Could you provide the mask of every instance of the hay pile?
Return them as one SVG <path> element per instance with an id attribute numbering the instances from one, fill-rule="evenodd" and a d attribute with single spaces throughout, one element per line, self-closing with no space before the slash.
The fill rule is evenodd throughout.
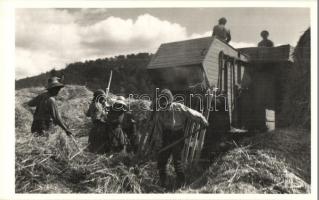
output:
<path id="1" fill-rule="evenodd" d="M 60 130 L 56 134 L 48 136 L 50 138 L 43 138 L 39 137 L 35 138 L 31 136 L 30 141 L 17 145 L 16 154 L 16 192 L 19 193 L 108 193 L 145 193 L 150 192 L 146 189 L 153 187 L 151 191 L 156 191 L 157 179 L 155 174 L 155 163 L 149 162 L 139 166 L 135 165 L 134 156 L 125 154 L 101 155 L 97 155 L 84 151 L 79 154 L 72 140 L 68 137 Z M 83 143 L 79 149 L 84 149 Z"/>
<path id="2" fill-rule="evenodd" d="M 311 182 L 311 135 L 309 130 L 301 129 L 294 129 L 291 128 L 287 129 L 281 129 L 263 134 L 258 134 L 252 137 L 246 138 L 241 142 L 242 146 L 251 145 L 251 149 L 256 150 L 263 150 L 268 152 L 271 156 L 275 157 L 279 160 L 283 160 L 289 170 L 310 184 Z"/>
<path id="3" fill-rule="evenodd" d="M 286 91 L 283 104 L 282 113 L 281 113 L 283 121 L 286 126 L 294 126 L 304 128 L 310 130 L 310 125 L 311 121 L 310 116 L 310 51 L 311 53 L 310 44 L 310 29 L 309 27 L 300 38 L 294 52 L 294 63 L 292 67 L 288 73 L 288 79 L 286 85 Z"/>
<path id="4" fill-rule="evenodd" d="M 70 128 L 75 130 L 75 134 L 82 134 L 87 135 L 89 128 L 90 120 L 84 115 L 87 110 L 93 93 L 83 86 L 76 86 L 68 85 L 63 88 L 56 99 L 57 99 L 57 104 L 59 108 L 60 113 L 63 119 Z M 22 133 L 29 132 L 31 127 L 32 119 L 32 114 L 35 109 L 28 107 L 27 102 L 39 94 L 45 92 L 44 88 L 36 87 L 38 88 L 32 88 L 17 90 L 16 91 L 15 112 L 16 116 L 15 120 L 16 124 L 16 133 Z M 81 129 L 81 133 L 79 132 Z"/>
<path id="5" fill-rule="evenodd" d="M 81 150 L 85 148 L 87 144 L 87 135 L 90 129 L 91 125 L 90 119 L 84 116 L 92 97 L 92 92 L 81 86 L 66 86 L 59 95 L 57 102 L 62 117 L 73 131 L 76 139 L 76 144 L 58 127 L 54 130 L 55 134 L 51 135 L 47 138 L 39 137 L 35 137 L 30 133 L 30 129 L 32 121 L 32 111 L 34 110 L 23 104 L 45 90 L 42 88 L 33 88 L 18 90 L 16 92 L 16 158 L 16 193 L 69 193 L 73 192 L 88 193 L 124 193 L 128 192 L 135 193 L 161 191 L 162 189 L 157 187 L 156 163 L 152 162 L 145 162 L 137 166 L 137 159 L 132 155 L 127 154 L 101 155 L 97 155 L 84 151 L 78 152 L 77 145 Z M 136 118 L 145 120 L 145 116 L 136 116 Z"/>
<path id="6" fill-rule="evenodd" d="M 289 170 L 286 163 L 282 160 L 272 156 L 272 152 L 261 150 L 254 150 L 249 147 L 250 146 L 240 147 L 239 146 L 217 159 L 213 164 L 199 179 L 195 181 L 185 190 L 179 191 L 182 192 L 218 193 L 269 193 L 273 194 L 282 193 L 310 193 L 310 186 L 304 181 Z"/>
<path id="7" fill-rule="evenodd" d="M 216 156 L 216 160 L 210 167 L 199 179 L 193 181 L 187 189 L 179 192 L 193 192 L 216 193 L 268 193 L 272 194 L 281 193 L 310 193 L 311 172 L 311 153 L 310 132 L 302 129 L 282 129 L 271 132 L 255 134 L 245 137 L 237 142 L 232 141 L 228 145 L 230 150 Z"/>

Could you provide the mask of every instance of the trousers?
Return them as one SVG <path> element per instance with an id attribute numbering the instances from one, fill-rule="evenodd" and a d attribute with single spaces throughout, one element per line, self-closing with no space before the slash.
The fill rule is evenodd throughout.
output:
<path id="1" fill-rule="evenodd" d="M 49 130 L 52 130 L 54 127 L 54 125 L 52 121 L 48 120 L 35 120 L 32 122 L 31 131 L 31 132 L 39 136 L 45 136 L 46 132 L 50 133 L 54 133 L 53 132 Z"/>
<path id="2" fill-rule="evenodd" d="M 89 151 L 95 153 L 102 154 L 106 153 L 110 151 L 110 141 L 109 136 L 106 130 L 107 130 L 108 127 L 107 124 L 99 121 L 95 121 L 93 124 L 93 126 L 89 133 L 88 141 L 89 145 L 88 147 Z"/>
<path id="3" fill-rule="evenodd" d="M 160 183 L 161 185 L 165 185 L 167 174 L 167 169 L 166 169 L 169 157 L 172 155 L 173 157 L 173 163 L 174 167 L 177 177 L 177 185 L 181 186 L 181 185 L 185 183 L 185 178 L 183 166 L 182 161 L 182 156 L 183 142 L 179 142 L 179 143 L 160 153 L 159 152 L 158 159 L 158 167 L 160 179 Z M 162 146 L 163 148 L 181 138 L 182 138 L 184 133 L 183 130 L 173 131 L 169 130 L 165 130 L 163 131 Z"/>

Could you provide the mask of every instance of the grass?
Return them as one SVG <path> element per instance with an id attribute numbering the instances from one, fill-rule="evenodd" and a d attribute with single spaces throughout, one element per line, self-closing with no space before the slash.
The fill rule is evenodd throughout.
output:
<path id="1" fill-rule="evenodd" d="M 85 151 L 79 152 L 76 146 L 83 150 L 87 144 L 87 136 L 91 126 L 90 120 L 85 115 L 93 93 L 82 86 L 68 86 L 61 91 L 58 103 L 62 116 L 74 131 L 76 143 L 60 129 L 56 128 L 54 133 L 47 138 L 31 136 L 30 129 L 32 118 L 32 110 L 23 104 L 44 90 L 40 88 L 30 88 L 16 91 L 16 113 L 15 117 L 16 123 L 16 161 L 15 165 L 16 181 L 16 193 L 154 193 L 171 192 L 194 193 L 310 193 L 310 133 L 304 130 L 286 129 L 273 132 L 253 135 L 235 142 L 229 141 L 229 150 L 219 153 L 208 169 L 203 169 L 198 165 L 186 166 L 187 185 L 178 191 L 166 190 L 158 186 L 158 177 L 155 160 L 146 160 L 141 163 L 142 159 L 132 154 L 97 155 Z M 145 107 L 149 107 L 148 102 L 132 102 L 133 114 L 137 121 L 139 133 L 146 132 L 149 113 L 145 111 L 136 110 L 136 103 L 142 103 Z M 169 165 L 169 184 L 174 186 L 174 175 L 172 166 Z"/>

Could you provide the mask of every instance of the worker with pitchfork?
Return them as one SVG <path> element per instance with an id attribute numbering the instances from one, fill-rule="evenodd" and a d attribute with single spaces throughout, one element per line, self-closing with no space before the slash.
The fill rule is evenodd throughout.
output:
<path id="1" fill-rule="evenodd" d="M 63 121 L 60 115 L 57 107 L 55 98 L 59 92 L 64 86 L 63 84 L 59 82 L 59 77 L 52 77 L 48 79 L 47 92 L 41 94 L 36 97 L 27 103 L 29 107 L 36 107 L 33 117 L 33 120 L 31 128 L 31 132 L 38 136 L 48 136 L 49 133 L 54 133 L 53 128 L 56 125 L 60 126 L 66 133 L 68 135 L 73 135 L 69 129 Z"/>
<path id="2" fill-rule="evenodd" d="M 158 97 L 155 102 L 159 105 L 156 106 L 155 119 L 159 125 L 162 134 L 161 141 L 164 151 L 160 151 L 158 157 L 158 166 L 160 181 L 161 186 L 166 187 L 166 180 L 167 178 L 166 165 L 171 154 L 173 157 L 173 162 L 176 174 L 177 175 L 176 188 L 182 187 L 185 183 L 185 176 L 183 167 L 182 162 L 182 152 L 184 141 L 182 141 L 168 148 L 165 148 L 184 137 L 184 129 L 188 118 L 207 127 L 208 123 L 204 116 L 200 113 L 182 104 L 177 102 L 173 102 L 173 95 L 169 89 L 163 89 Z"/>

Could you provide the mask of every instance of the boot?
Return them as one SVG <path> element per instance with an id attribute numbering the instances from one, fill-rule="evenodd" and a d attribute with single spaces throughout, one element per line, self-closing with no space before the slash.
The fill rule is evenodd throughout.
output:
<path id="1" fill-rule="evenodd" d="M 166 172 L 160 172 L 159 175 L 159 182 L 160 186 L 166 188 L 166 181 L 167 177 Z"/>
<path id="2" fill-rule="evenodd" d="M 179 172 L 177 173 L 176 184 L 176 189 L 178 189 L 184 186 L 185 186 L 186 182 L 185 180 L 185 176 L 183 172 Z"/>

